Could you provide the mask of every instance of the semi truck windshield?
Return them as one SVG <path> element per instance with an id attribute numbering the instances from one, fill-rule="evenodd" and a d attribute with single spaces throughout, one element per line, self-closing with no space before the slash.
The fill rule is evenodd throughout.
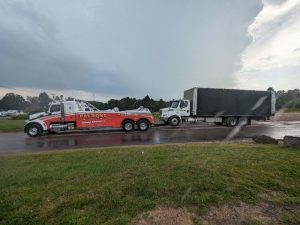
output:
<path id="1" fill-rule="evenodd" d="M 173 108 L 177 108 L 179 104 L 180 101 L 173 101 L 170 107 Z"/>

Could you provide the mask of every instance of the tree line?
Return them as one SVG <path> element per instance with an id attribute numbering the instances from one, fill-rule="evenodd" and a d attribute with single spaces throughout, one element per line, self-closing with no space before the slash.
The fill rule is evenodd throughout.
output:
<path id="1" fill-rule="evenodd" d="M 37 96 L 27 96 L 26 100 L 23 96 L 13 93 L 7 93 L 0 101 L 0 111 L 5 110 L 21 110 L 27 113 L 32 113 L 39 112 L 47 110 L 49 103 L 57 101 L 68 100 L 75 100 L 71 97 L 64 98 L 64 96 L 54 96 L 50 97 L 46 92 L 42 92 Z M 153 112 L 159 111 L 160 108 L 166 107 L 171 103 L 162 99 L 157 100 L 151 99 L 148 95 L 141 99 L 126 97 L 119 100 L 117 99 L 111 99 L 107 102 L 88 101 L 97 108 L 101 110 L 114 109 L 112 108 L 117 107 L 121 110 L 136 109 L 141 106 L 149 108 Z"/>
<path id="2" fill-rule="evenodd" d="M 277 99 L 276 103 L 276 107 L 277 109 L 286 108 L 291 108 L 300 109 L 300 90 L 298 89 L 293 89 L 295 90 L 290 90 L 286 91 L 282 90 L 276 92 Z"/>
<path id="3" fill-rule="evenodd" d="M 88 101 L 97 108 L 101 110 L 105 110 L 110 109 L 117 107 L 121 110 L 137 109 L 141 106 L 148 108 L 153 112 L 157 112 L 162 108 L 168 107 L 170 105 L 170 101 L 164 101 L 163 99 L 155 100 L 151 98 L 148 95 L 141 99 L 126 97 L 119 100 L 115 99 L 111 99 L 107 102 L 103 103 L 103 102 L 92 101 Z"/>
<path id="4" fill-rule="evenodd" d="M 0 101 L 0 110 L 22 110 L 27 113 L 33 113 L 43 111 L 47 109 L 50 102 L 65 100 L 73 100 L 74 98 L 69 97 L 64 99 L 64 96 L 54 96 L 50 97 L 46 92 L 42 92 L 37 96 L 27 96 L 26 100 L 23 96 L 13 93 L 7 93 Z M 89 101 L 92 104 L 99 109 L 102 110 L 113 109 L 111 108 L 117 107 L 121 110 L 131 109 L 135 109 L 141 106 L 147 107 L 153 112 L 157 112 L 160 108 L 164 108 L 170 105 L 170 101 L 166 101 L 162 99 L 157 100 L 151 99 L 148 95 L 141 99 L 127 97 L 120 99 L 111 99 L 107 102 Z M 286 108 L 295 108 L 300 109 L 300 90 L 297 89 L 285 91 L 283 90 L 276 91 L 276 99 L 277 97 L 276 106 L 277 109 Z M 268 90 L 273 90 L 273 88 L 269 88 Z"/>

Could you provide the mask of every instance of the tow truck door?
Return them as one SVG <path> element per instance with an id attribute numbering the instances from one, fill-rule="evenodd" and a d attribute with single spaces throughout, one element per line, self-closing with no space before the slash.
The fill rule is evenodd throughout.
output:
<path id="1" fill-rule="evenodd" d="M 120 120 L 122 119 L 121 114 L 113 111 L 96 111 L 84 103 L 80 102 L 82 103 L 77 103 L 76 114 L 76 124 L 77 128 L 91 128 L 112 127 L 120 127 Z"/>
<path id="2" fill-rule="evenodd" d="M 103 127 L 107 126 L 107 118 L 108 114 L 104 112 L 96 111 L 94 111 L 84 103 L 77 103 L 76 116 L 76 124 L 77 128 L 92 128 Z"/>

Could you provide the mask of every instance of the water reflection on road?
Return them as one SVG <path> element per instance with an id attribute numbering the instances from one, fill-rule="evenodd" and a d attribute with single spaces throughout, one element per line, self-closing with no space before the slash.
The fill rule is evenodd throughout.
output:
<path id="1" fill-rule="evenodd" d="M 154 128 L 147 132 L 142 132 L 136 131 L 131 133 L 127 133 L 117 130 L 91 132 L 50 135 L 37 138 L 30 138 L 23 133 L 8 133 L 0 134 L 0 152 L 34 151 L 55 150 L 71 148 L 102 147 L 113 146 L 136 145 L 145 145 L 152 144 L 173 143 L 196 142 L 204 141 L 225 140 L 228 135 L 232 130 L 232 128 L 210 125 L 212 124 L 202 124 L 183 127 L 169 127 L 169 126 Z M 278 139 L 282 139 L 286 135 L 300 136 L 300 121 L 295 122 L 276 122 L 256 123 L 251 126 L 243 127 L 233 139 L 239 139 L 250 138 L 255 135 L 262 134 L 271 136 Z"/>

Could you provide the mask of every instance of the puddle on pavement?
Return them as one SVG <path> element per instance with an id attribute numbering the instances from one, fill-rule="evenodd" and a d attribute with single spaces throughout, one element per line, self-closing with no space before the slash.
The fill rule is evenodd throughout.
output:
<path id="1" fill-rule="evenodd" d="M 141 132 L 137 131 L 129 133 L 118 131 L 108 132 L 110 131 L 87 133 L 77 133 L 45 136 L 37 138 L 31 138 L 22 133 L 0 135 L 0 152 L 27 151 L 32 151 L 55 150 L 71 148 L 103 147 L 112 146 L 135 145 L 160 144 L 167 143 L 181 143 L 190 142 L 213 141 L 215 140 L 220 141 L 225 140 L 234 128 L 222 127 L 211 125 L 213 126 L 194 126 L 190 128 L 188 127 L 171 127 L 155 128 L 145 132 Z M 232 139 L 241 139 L 250 138 L 256 135 L 267 135 L 277 139 L 283 139 L 284 135 L 300 136 L 300 121 L 288 122 L 279 121 L 275 122 L 255 122 L 252 126 L 242 127 Z"/>

